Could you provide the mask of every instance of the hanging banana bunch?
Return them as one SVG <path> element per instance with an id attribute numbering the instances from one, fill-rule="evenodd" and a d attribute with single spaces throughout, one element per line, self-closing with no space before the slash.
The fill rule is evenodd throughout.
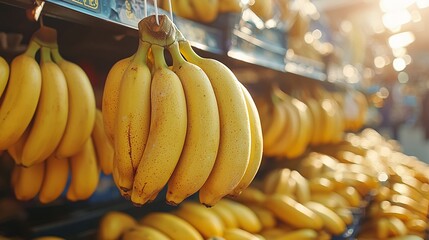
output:
<path id="1" fill-rule="evenodd" d="M 135 205 L 142 205 L 155 199 L 160 191 L 167 185 L 166 201 L 175 206 L 198 191 L 200 202 L 211 207 L 226 195 L 239 195 L 252 181 L 260 165 L 262 154 L 262 132 L 258 111 L 249 92 L 236 78 L 232 71 L 219 61 L 200 57 L 193 50 L 188 42 L 166 15 L 144 17 L 139 24 L 139 47 L 135 54 L 119 61 L 112 67 L 107 77 L 103 95 L 102 110 L 105 130 L 114 147 L 115 156 L 112 170 L 115 182 L 124 197 L 131 200 Z M 166 64 L 164 53 L 167 49 L 174 60 L 172 67 Z"/>

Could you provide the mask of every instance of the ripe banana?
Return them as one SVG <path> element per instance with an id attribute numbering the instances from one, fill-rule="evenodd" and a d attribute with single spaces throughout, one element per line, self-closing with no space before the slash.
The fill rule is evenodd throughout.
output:
<path id="1" fill-rule="evenodd" d="M 67 192 L 67 198 L 72 201 L 88 199 L 95 191 L 99 181 L 99 174 L 100 172 L 97 163 L 96 155 L 93 143 L 91 138 L 88 138 L 80 152 L 75 155 L 71 156 L 69 159 L 71 170 L 71 180 L 69 188 Z"/>
<path id="2" fill-rule="evenodd" d="M 110 140 L 113 145 L 113 141 L 114 133 L 118 105 L 120 86 L 122 78 L 131 61 L 133 58 L 133 56 L 120 60 L 114 64 L 110 70 L 105 81 L 104 89 L 102 99 L 102 109 L 104 125 L 106 133 Z"/>
<path id="3" fill-rule="evenodd" d="M 322 114 L 320 105 L 319 104 L 315 99 L 311 98 L 308 98 L 304 99 L 304 102 L 308 107 L 311 117 L 313 120 L 313 130 L 311 135 L 310 144 L 315 145 L 319 145 L 320 141 L 322 135 L 323 127 L 322 123 L 323 119 L 321 115 Z"/>
<path id="4" fill-rule="evenodd" d="M 122 212 L 114 211 L 110 211 L 102 217 L 98 228 L 97 239 L 102 240 L 113 240 L 118 239 L 127 231 L 137 226 L 137 222 L 134 218 L 127 214 Z"/>
<path id="5" fill-rule="evenodd" d="M 294 230 L 286 233 L 274 239 L 279 240 L 313 240 L 318 239 L 319 234 L 314 230 L 313 229 L 303 228 L 305 229 Z"/>
<path id="6" fill-rule="evenodd" d="M 205 23 L 209 23 L 213 21 L 217 18 L 218 14 L 218 8 L 219 0 L 189 0 L 191 6 L 193 7 L 194 13 L 197 17 L 198 20 Z"/>
<path id="7" fill-rule="evenodd" d="M 294 193 L 290 190 L 292 190 L 289 186 L 289 181 L 291 173 L 291 170 L 287 168 L 282 168 L 284 169 L 276 169 L 267 174 L 264 180 L 264 184 L 263 188 L 265 193 L 268 194 L 280 194 L 291 195 Z"/>
<path id="8" fill-rule="evenodd" d="M 215 163 L 216 157 L 218 151 L 220 134 L 219 115 L 217 103 L 213 89 L 207 76 L 202 69 L 195 65 L 186 61 L 181 55 L 179 49 L 178 44 L 174 43 L 169 48 L 173 61 L 173 72 L 177 74 L 182 84 L 186 99 L 187 119 L 187 129 L 185 143 L 178 163 L 173 173 L 168 182 L 168 187 L 166 199 L 171 204 L 176 205 L 183 201 L 184 199 L 198 191 L 203 185 L 207 179 Z"/>
<path id="9" fill-rule="evenodd" d="M 266 194 L 259 189 L 255 187 L 250 186 L 245 189 L 244 189 L 240 195 L 234 198 L 236 201 L 241 202 L 247 204 L 247 203 L 262 204 L 266 199 Z"/>
<path id="10" fill-rule="evenodd" d="M 150 93 L 151 100 L 150 126 L 150 130 L 145 150 L 139 164 L 135 175 L 131 201 L 135 204 L 141 205 L 147 202 L 150 197 L 161 190 L 170 178 L 179 160 L 184 145 L 187 128 L 187 112 L 185 96 L 181 83 L 176 74 L 167 67 L 163 54 L 164 48 L 156 45 L 151 45 L 155 60 L 155 66 L 156 70 L 153 76 Z"/>
<path id="11" fill-rule="evenodd" d="M 251 141 L 249 117 L 244 96 L 237 79 L 230 69 L 218 61 L 199 57 L 193 50 L 188 41 L 180 41 L 180 50 L 187 60 L 202 68 L 209 78 L 215 93 L 216 99 L 218 104 L 220 120 L 220 143 L 215 165 L 207 180 L 199 192 L 200 202 L 208 206 L 212 206 L 224 196 L 230 193 L 238 184 L 244 175 L 249 162 Z"/>
<path id="12" fill-rule="evenodd" d="M 9 154 L 17 165 L 21 165 L 22 153 L 23 148 L 26 141 L 28 137 L 29 133 L 29 128 L 27 128 L 18 140 L 17 142 L 10 146 L 7 150 Z"/>
<path id="13" fill-rule="evenodd" d="M 252 233 L 256 233 L 260 231 L 262 227 L 261 223 L 255 213 L 245 205 L 237 202 L 231 201 L 233 200 L 222 199 L 216 204 L 225 206 L 225 208 L 229 209 L 234 215 L 238 222 L 238 224 L 239 228 Z"/>
<path id="14" fill-rule="evenodd" d="M 30 167 L 24 167 L 16 165 L 13 167 L 17 169 L 13 180 L 13 186 L 15 195 L 18 200 L 25 201 L 33 199 L 39 192 L 40 188 L 41 188 L 45 172 L 45 164 L 44 162 L 37 164 Z"/>
<path id="15" fill-rule="evenodd" d="M 388 227 L 389 233 L 390 233 L 394 236 L 403 236 L 407 234 L 408 232 L 408 230 L 403 221 L 395 217 L 390 217 L 386 220 L 388 220 Z"/>
<path id="16" fill-rule="evenodd" d="M 42 186 L 39 195 L 39 201 L 42 203 L 48 203 L 53 201 L 59 197 L 64 190 L 66 186 L 69 174 L 69 164 L 67 159 L 63 159 L 59 158 L 52 154 L 45 162 L 46 166 L 45 167 L 45 172 Z"/>
<path id="17" fill-rule="evenodd" d="M 425 220 L 419 219 L 411 219 L 405 223 L 408 230 L 412 232 L 424 232 L 427 228 L 428 224 Z"/>
<path id="18" fill-rule="evenodd" d="M 249 163 L 247 167 L 244 175 L 240 181 L 231 194 L 233 197 L 238 195 L 249 186 L 256 175 L 259 168 L 262 160 L 263 148 L 263 140 L 261 124 L 257 108 L 250 94 L 245 86 L 241 85 L 242 90 L 245 97 L 246 102 L 249 115 L 251 135 L 251 150 L 249 159 Z"/>
<path id="19" fill-rule="evenodd" d="M 143 154 L 148 139 L 151 115 L 151 74 L 146 62 L 147 55 L 150 44 L 141 42 L 139 47 L 123 76 L 120 85 L 114 134 L 115 161 L 118 161 L 117 165 L 119 178 L 119 186 L 125 192 L 131 190 L 133 186 L 134 177 Z"/>
<path id="20" fill-rule="evenodd" d="M 243 10 L 241 5 L 241 1 L 239 0 L 218 0 L 219 2 L 219 10 L 218 8 L 219 13 L 230 12 L 234 12 L 239 13 Z"/>
<path id="21" fill-rule="evenodd" d="M 273 4 L 273 0 L 255 0 L 251 6 L 250 7 L 251 10 L 264 22 L 272 18 L 274 13 L 273 12 L 274 7 Z"/>
<path id="22" fill-rule="evenodd" d="M 222 205 L 218 204 L 217 204 L 212 207 L 209 209 L 213 210 L 222 221 L 225 229 L 232 228 L 238 228 L 238 221 L 234 214 L 226 207 Z"/>
<path id="23" fill-rule="evenodd" d="M 304 203 L 304 205 L 314 212 L 322 219 L 324 227 L 328 231 L 333 234 L 338 235 L 342 233 L 343 233 L 346 228 L 346 226 L 343 220 L 333 211 L 322 204 L 316 202 L 312 202 L 311 201 Z"/>
<path id="24" fill-rule="evenodd" d="M 148 226 L 136 226 L 129 230 L 124 232 L 124 233 L 120 239 L 123 240 L 134 240 L 138 239 L 153 240 L 172 240 L 168 236 L 156 229 Z"/>
<path id="25" fill-rule="evenodd" d="M 264 206 L 275 214 L 277 218 L 286 223 L 294 227 L 301 228 L 308 228 L 318 230 L 322 228 L 323 224 L 322 220 L 316 213 L 300 203 L 288 196 L 275 194 L 275 195 L 268 196 Z"/>
<path id="26" fill-rule="evenodd" d="M 356 207 L 360 206 L 361 202 L 361 196 L 356 189 L 352 186 L 347 186 L 347 187 L 337 190 L 336 192 L 342 196 L 347 200 L 351 207 Z"/>
<path id="27" fill-rule="evenodd" d="M 10 67 L 10 76 L 7 88 L 2 97 L 4 97 L 3 101 L 0 106 L 0 149 L 6 149 L 17 141 L 26 129 L 34 115 L 39 99 L 42 84 L 40 67 L 34 57 L 40 46 L 32 40 L 30 43 L 26 52 L 14 58 Z"/>
<path id="28" fill-rule="evenodd" d="M 214 212 L 209 209 L 198 203 L 187 201 L 189 202 L 183 202 L 180 207 L 174 214 L 178 216 L 190 223 L 193 227 L 199 231 L 204 238 L 208 238 L 214 236 L 223 236 L 224 227 L 222 222 L 220 218 Z"/>
<path id="29" fill-rule="evenodd" d="M 112 145 L 105 131 L 102 113 L 101 111 L 97 109 L 95 119 L 95 124 L 91 136 L 92 137 L 97 156 L 98 164 L 102 172 L 107 175 L 112 173 L 114 157 L 114 150 Z"/>
<path id="30" fill-rule="evenodd" d="M 273 95 L 272 98 L 273 107 L 272 118 L 271 124 L 269 125 L 267 131 L 263 132 L 264 146 L 264 152 L 269 155 L 274 155 L 273 148 L 278 141 L 282 134 L 289 134 L 284 130 L 287 125 L 287 113 L 285 109 L 282 105 L 282 100 L 277 97 L 278 96 Z"/>
<path id="31" fill-rule="evenodd" d="M 154 228 L 160 231 L 166 235 L 170 238 L 174 240 L 180 240 L 184 239 L 191 240 L 203 240 L 203 238 L 199 232 L 190 224 L 186 221 L 179 217 L 169 213 L 153 212 L 143 217 L 140 221 L 140 224 Z"/>
<path id="32" fill-rule="evenodd" d="M 60 142 L 66 127 L 68 114 L 68 93 L 66 80 L 63 73 L 59 67 L 51 60 L 50 49 L 46 47 L 41 47 L 41 64 L 40 66 L 42 78 L 42 86 L 39 100 L 31 129 L 26 142 L 25 142 L 22 154 L 22 164 L 25 166 L 30 166 L 36 163 L 46 160 L 55 150 Z"/>
<path id="33" fill-rule="evenodd" d="M 94 126 L 95 120 L 95 108 L 96 106 L 94 92 L 88 77 L 81 67 L 76 64 L 66 60 L 59 54 L 58 48 L 54 48 L 52 51 L 52 55 L 55 63 L 57 63 L 64 75 L 67 84 L 68 94 L 68 111 L 67 124 L 61 140 L 56 150 L 56 155 L 63 158 L 65 157 L 69 157 L 75 154 L 81 149 L 85 142 L 90 136 Z"/>
<path id="34" fill-rule="evenodd" d="M 254 204 L 250 204 L 248 205 L 247 205 L 256 215 L 261 223 L 262 229 L 268 229 L 273 228 L 277 225 L 277 221 L 273 213 L 267 209 L 261 206 Z"/>
<path id="35" fill-rule="evenodd" d="M 9 70 L 9 65 L 6 60 L 2 57 L 0 55 L 0 99 L 7 85 L 9 78 L 10 68 Z"/>
<path id="36" fill-rule="evenodd" d="M 312 193 L 328 193 L 333 191 L 334 190 L 334 186 L 331 180 L 321 177 L 317 177 L 319 178 L 313 178 L 309 180 L 309 184 L 310 190 Z"/>
<path id="37" fill-rule="evenodd" d="M 249 232 L 239 228 L 229 228 L 231 229 L 226 229 L 223 238 L 226 240 L 259 240 L 259 238 L 253 234 Z"/>
<path id="38" fill-rule="evenodd" d="M 336 214 L 343 220 L 346 225 L 348 225 L 352 223 L 354 219 L 353 218 L 353 214 L 349 208 L 336 208 L 335 211 Z"/>
<path id="39" fill-rule="evenodd" d="M 298 171 L 294 170 L 291 173 L 291 178 L 293 178 L 297 184 L 295 193 L 296 195 L 297 201 L 301 203 L 305 203 L 309 201 L 310 201 L 311 195 L 309 184 L 307 179 L 302 176 Z"/>

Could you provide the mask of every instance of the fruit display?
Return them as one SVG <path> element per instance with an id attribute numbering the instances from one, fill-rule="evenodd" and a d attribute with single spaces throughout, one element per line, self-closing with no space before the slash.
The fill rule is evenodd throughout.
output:
<path id="1" fill-rule="evenodd" d="M 140 41 L 138 50 L 133 56 L 119 61 L 112 67 L 107 77 L 103 97 L 102 109 L 105 129 L 114 146 L 115 158 L 113 166 L 113 177 L 122 195 L 138 206 L 154 199 L 164 186 L 168 186 L 166 199 L 168 203 L 176 205 L 192 194 L 199 192 L 200 201 L 205 205 L 212 206 L 226 195 L 237 195 L 248 186 L 256 174 L 262 159 L 262 135 L 258 111 L 251 96 L 231 71 L 219 61 L 198 56 L 171 21 L 164 15 L 159 15 L 160 26 L 157 25 L 155 16 L 146 17 L 139 23 Z M 172 55 L 173 65 L 168 67 L 163 54 L 166 49 Z"/>

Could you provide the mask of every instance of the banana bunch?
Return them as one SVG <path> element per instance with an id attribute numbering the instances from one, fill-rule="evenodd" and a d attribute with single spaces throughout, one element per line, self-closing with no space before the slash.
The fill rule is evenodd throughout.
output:
<path id="1" fill-rule="evenodd" d="M 53 152 L 46 160 L 28 167 L 16 164 L 12 172 L 11 181 L 13 190 L 17 199 L 23 201 L 27 201 L 37 197 L 40 202 L 45 204 L 53 201 L 60 197 L 64 191 L 69 201 L 75 201 L 88 199 L 96 190 L 99 181 L 100 169 L 106 174 L 112 171 L 113 167 L 113 149 L 104 131 L 102 116 L 99 109 L 96 113 L 97 116 L 94 128 L 90 137 L 78 151 L 77 153 L 67 158 L 63 158 L 56 156 Z M 24 144 L 29 136 L 28 132 L 22 136 L 18 142 L 9 148 L 9 153 L 13 159 L 20 160 L 23 153 Z M 67 190 L 66 188 L 68 181 L 70 181 Z"/>
<path id="2" fill-rule="evenodd" d="M 343 102 L 342 106 L 344 114 L 345 126 L 345 130 L 353 131 L 355 132 L 361 129 L 365 123 L 367 113 L 368 109 L 368 102 L 366 96 L 362 92 L 356 91 L 350 91 L 352 90 L 346 92 L 344 96 L 342 96 L 342 102 Z"/>
<path id="3" fill-rule="evenodd" d="M 0 106 L 0 149 L 7 149 L 14 158 L 16 164 L 28 167 L 42 163 L 50 158 L 67 158 L 76 155 L 90 137 L 95 121 L 95 98 L 91 84 L 85 72 L 77 65 L 62 58 L 59 52 L 56 40 L 57 34 L 55 29 L 43 27 L 33 34 L 27 49 L 24 53 L 14 58 L 10 66 L 10 75 L 8 80 L 8 71 L 1 71 L 0 82 L 0 89 L 3 94 Z M 0 68 L 7 68 L 7 64 L 1 59 Z M 40 51 L 40 64 L 35 58 L 35 54 Z M 15 153 L 17 147 L 20 154 Z"/>
<path id="4" fill-rule="evenodd" d="M 196 21 L 205 23 L 209 23 L 213 22 L 217 18 L 220 13 L 232 12 L 236 13 L 240 13 L 244 8 L 243 3 L 239 0 L 162 0 L 161 6 L 165 11 L 170 11 L 170 1 L 172 10 L 176 15 L 184 18 Z"/>
<path id="5" fill-rule="evenodd" d="M 146 17 L 139 23 L 140 39 L 138 50 L 133 56 L 119 61 L 112 67 L 107 77 L 102 102 L 102 110 L 105 130 L 114 147 L 113 177 L 122 195 L 138 206 L 154 199 L 164 186 L 168 187 L 166 199 L 169 204 L 176 205 L 199 190 L 200 202 L 210 207 L 227 195 L 237 195 L 250 184 L 256 174 L 262 159 L 262 135 L 258 111 L 250 94 L 227 67 L 218 61 L 199 57 L 169 19 L 164 15 L 159 16 L 160 26 L 156 24 L 155 16 Z M 164 55 L 165 50 L 169 51 L 173 61 L 172 67 L 167 66 Z"/>

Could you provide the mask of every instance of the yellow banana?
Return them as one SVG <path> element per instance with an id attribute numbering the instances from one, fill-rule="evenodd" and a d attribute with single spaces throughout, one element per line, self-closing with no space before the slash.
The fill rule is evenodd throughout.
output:
<path id="1" fill-rule="evenodd" d="M 122 235 L 121 240 L 134 240 L 138 239 L 151 240 L 172 240 L 168 236 L 156 229 L 148 226 L 137 226 L 127 231 Z"/>
<path id="2" fill-rule="evenodd" d="M 190 240 L 203 240 L 203 238 L 199 232 L 190 224 L 186 221 L 175 215 L 168 213 L 156 212 L 152 212 L 143 217 L 140 221 L 142 225 L 151 227 L 156 229 L 160 231 L 166 235 L 170 238 L 174 240 L 181 240 L 185 239 Z"/>
<path id="3" fill-rule="evenodd" d="M 360 206 L 361 202 L 361 196 L 356 189 L 352 186 L 347 186 L 347 187 L 337 190 L 336 192 L 345 198 L 349 203 L 351 207 L 356 207 Z"/>
<path id="4" fill-rule="evenodd" d="M 314 99 L 312 98 L 308 98 L 304 100 L 304 102 L 308 107 L 311 116 L 313 120 L 313 130 L 311 136 L 310 143 L 313 145 L 319 145 L 322 134 L 323 128 L 322 122 L 323 120 L 321 114 L 322 114 L 319 103 Z"/>
<path id="5" fill-rule="evenodd" d="M 275 238 L 275 240 L 314 240 L 318 239 L 318 234 L 315 230 L 306 228 L 302 229 L 296 230 L 294 230 L 286 233 L 280 236 Z"/>
<path id="6" fill-rule="evenodd" d="M 69 188 L 67 192 L 67 198 L 73 201 L 78 200 L 84 200 L 89 198 L 95 191 L 99 181 L 99 169 L 97 163 L 96 155 L 93 143 L 91 138 L 88 138 L 80 152 L 74 155 L 69 158 L 71 170 L 71 180 Z"/>
<path id="7" fill-rule="evenodd" d="M 335 119 L 334 121 L 335 115 L 335 106 L 332 99 L 326 98 L 322 98 L 324 99 L 320 99 L 322 112 L 323 116 L 323 121 L 324 125 L 322 129 L 324 130 L 322 136 L 321 140 L 320 142 L 325 144 L 331 141 L 333 133 L 335 132 Z"/>
<path id="8" fill-rule="evenodd" d="M 260 231 L 262 227 L 261 223 L 255 213 L 245 205 L 237 202 L 231 201 L 233 200 L 221 199 L 217 204 L 225 206 L 225 208 L 229 209 L 234 215 L 238 222 L 238 224 L 239 228 L 252 233 L 256 233 Z"/>
<path id="9" fill-rule="evenodd" d="M 131 216 L 125 213 L 116 211 L 111 211 L 104 215 L 101 220 L 99 224 L 97 235 L 97 239 L 102 240 L 114 240 L 118 239 L 127 231 L 137 226 L 137 221 Z"/>
<path id="10" fill-rule="evenodd" d="M 10 76 L 7 88 L 2 97 L 4 98 L 0 106 L 0 149 L 6 149 L 17 141 L 23 133 L 29 124 L 36 110 L 40 95 L 42 82 L 41 77 L 41 71 L 39 66 L 34 57 L 39 48 L 39 45 L 33 41 L 31 41 L 26 52 L 14 58 L 10 67 Z"/>
<path id="11" fill-rule="evenodd" d="M 187 60 L 202 68 L 209 78 L 214 90 L 219 109 L 220 123 L 220 143 L 216 160 L 214 167 L 207 180 L 199 192 L 200 202 L 208 206 L 212 206 L 224 196 L 230 193 L 238 184 L 244 175 L 249 162 L 251 141 L 249 118 L 246 105 L 246 102 L 238 81 L 233 72 L 220 62 L 212 59 L 202 58 L 195 54 L 188 41 L 180 41 L 180 50 Z"/>
<path id="12" fill-rule="evenodd" d="M 384 239 L 388 238 L 389 234 L 389 221 L 385 218 L 381 218 L 376 221 L 377 226 L 376 230 L 376 234 L 379 239 Z"/>
<path id="13" fill-rule="evenodd" d="M 350 207 L 349 202 L 343 197 L 337 193 L 335 192 L 332 192 L 328 193 L 315 193 L 311 195 L 311 201 L 318 202 L 322 204 L 331 209 L 333 209 L 341 207 L 346 207 L 344 208 Z"/>
<path id="14" fill-rule="evenodd" d="M 353 221 L 353 215 L 350 209 L 348 208 L 337 208 L 336 207 L 335 212 L 344 222 L 347 225 L 351 224 Z"/>
<path id="15" fill-rule="evenodd" d="M 115 161 L 118 161 L 119 185 L 123 191 L 127 191 L 131 190 L 133 186 L 134 176 L 144 151 L 148 137 L 151 118 L 151 74 L 146 62 L 147 55 L 150 45 L 147 43 L 140 42 L 139 47 L 123 76 L 120 85 L 120 89 L 117 109 L 117 113 L 115 126 L 114 137 Z"/>
<path id="16" fill-rule="evenodd" d="M 424 240 L 424 238 L 420 236 L 416 235 L 403 235 L 405 236 L 401 236 L 389 238 L 389 240 Z"/>
<path id="17" fill-rule="evenodd" d="M 46 166 L 45 167 L 45 172 L 42 186 L 39 195 L 39 201 L 42 203 L 48 203 L 53 201 L 59 197 L 64 190 L 66 186 L 69 174 L 69 164 L 67 159 L 58 158 L 53 153 L 45 162 Z"/>
<path id="18" fill-rule="evenodd" d="M 241 5 L 241 1 L 239 0 L 218 0 L 219 2 L 219 13 L 228 12 L 233 12 L 240 13 L 243 9 Z"/>
<path id="19" fill-rule="evenodd" d="M 308 228 L 318 230 L 322 228 L 323 224 L 322 220 L 316 213 L 305 206 L 299 203 L 290 197 L 283 195 L 272 195 L 268 197 L 265 203 L 265 207 L 271 211 L 282 221 L 294 227 L 301 228 Z"/>
<path id="20" fill-rule="evenodd" d="M 2 57 L 0 55 L 0 99 L 7 85 L 9 78 L 10 68 L 9 70 L 9 65 L 6 60 Z"/>
<path id="21" fill-rule="evenodd" d="M 205 23 L 209 23 L 213 21 L 217 18 L 218 14 L 218 8 L 219 0 L 189 0 L 191 6 L 193 7 L 194 13 L 197 17 L 198 20 Z"/>
<path id="22" fill-rule="evenodd" d="M 247 205 L 256 215 L 261 223 L 262 229 L 266 229 L 273 228 L 277 225 L 277 222 L 275 217 L 273 213 L 267 209 L 261 206 L 254 204 L 251 204 Z"/>
<path id="23" fill-rule="evenodd" d="M 241 202 L 247 204 L 247 203 L 262 204 L 266 199 L 266 194 L 259 189 L 255 187 L 250 186 L 243 190 L 241 194 L 234 198 L 236 201 Z"/>
<path id="24" fill-rule="evenodd" d="M 405 223 L 408 230 L 412 232 L 424 232 L 427 228 L 428 224 L 425 220 L 419 219 L 411 219 Z"/>
<path id="25" fill-rule="evenodd" d="M 28 137 L 30 128 L 27 128 L 18 140 L 17 142 L 10 146 L 7 150 L 9 154 L 15 162 L 15 164 L 20 165 L 21 165 L 22 153 L 23 148 L 26 141 Z"/>
<path id="26" fill-rule="evenodd" d="M 398 218 L 394 217 L 390 217 L 386 220 L 388 220 L 388 225 L 389 233 L 390 233 L 394 236 L 403 236 L 407 234 L 408 232 L 408 230 L 406 226 L 403 221 L 402 221 Z"/>
<path id="27" fill-rule="evenodd" d="M 126 58 L 122 59 L 115 63 L 110 70 L 105 81 L 104 89 L 102 99 L 102 111 L 105 130 L 107 135 L 112 143 L 113 145 L 113 139 L 118 106 L 119 94 L 121 82 L 123 76 L 130 63 L 133 58 L 133 56 Z"/>
<path id="28" fill-rule="evenodd" d="M 264 151 L 269 155 L 273 155 L 272 151 L 273 147 L 275 150 L 275 143 L 277 143 L 282 134 L 289 134 L 285 130 L 287 122 L 287 114 L 285 109 L 282 105 L 282 100 L 273 95 L 272 98 L 273 106 L 272 121 L 270 125 L 267 130 L 263 132 L 264 146 Z"/>
<path id="29" fill-rule="evenodd" d="M 276 169 L 272 171 L 265 177 L 263 189 L 266 194 L 280 194 L 291 195 L 294 193 L 290 190 L 292 190 L 289 185 L 289 181 L 291 173 L 290 169 L 286 168 L 282 168 L 284 169 Z"/>
<path id="30" fill-rule="evenodd" d="M 90 81 L 87 75 L 79 65 L 63 59 L 59 52 L 57 47 L 52 50 L 52 55 L 54 60 L 58 65 L 63 73 L 67 84 L 68 94 L 68 113 L 67 124 L 64 133 L 56 151 L 56 155 L 63 158 L 65 157 L 69 157 L 75 154 L 81 149 L 85 142 L 90 136 L 94 126 L 95 120 L 95 112 L 96 106 L 94 92 Z"/>
<path id="31" fill-rule="evenodd" d="M 22 164 L 25 166 L 30 166 L 34 164 L 45 160 L 54 152 L 60 142 L 66 127 L 69 107 L 68 106 L 68 93 L 66 80 L 62 71 L 51 59 L 50 53 L 50 49 L 46 47 L 41 47 L 41 65 L 42 85 L 40 97 L 32 126 L 26 142 L 25 142 L 22 154 Z"/>
<path id="32" fill-rule="evenodd" d="M 176 74 L 167 67 L 164 57 L 163 47 L 152 45 L 152 49 L 155 60 L 155 66 L 156 70 L 153 76 L 152 80 L 150 96 L 151 105 L 150 130 L 145 150 L 139 164 L 135 175 L 131 201 L 135 204 L 141 205 L 147 202 L 150 197 L 161 190 L 170 178 L 179 160 L 185 141 L 187 127 L 187 112 L 185 96 L 181 83 Z"/>
<path id="33" fill-rule="evenodd" d="M 222 205 L 218 204 L 217 204 L 212 207 L 209 209 L 213 210 L 222 221 L 225 228 L 225 229 L 232 228 L 238 228 L 238 221 L 232 211 L 231 211 L 226 207 Z"/>
<path id="34" fill-rule="evenodd" d="M 219 118 L 219 113 L 215 95 L 213 89 L 207 76 L 202 69 L 195 65 L 186 61 L 181 55 L 179 49 L 178 44 L 174 43 L 169 48 L 171 54 L 173 59 L 173 72 L 177 74 L 182 84 L 186 99 L 187 121 L 187 129 L 186 137 L 182 152 L 178 163 L 172 175 L 168 181 L 168 187 L 166 199 L 171 204 L 176 205 L 183 201 L 184 199 L 198 191 L 203 185 L 207 179 L 215 163 L 217 153 L 219 146 L 220 131 Z"/>
<path id="35" fill-rule="evenodd" d="M 112 173 L 114 157 L 114 150 L 112 145 L 105 131 L 102 113 L 98 108 L 96 111 L 95 124 L 91 136 L 92 137 L 97 156 L 99 166 L 103 173 L 107 175 Z"/>
<path id="36" fill-rule="evenodd" d="M 273 8 L 274 10 L 273 4 L 275 3 L 271 0 L 255 0 L 251 6 L 250 4 L 250 9 L 264 22 L 272 18 L 273 14 Z"/>
<path id="37" fill-rule="evenodd" d="M 296 182 L 297 186 L 296 187 L 296 192 L 295 190 L 296 197 L 298 202 L 303 203 L 310 201 L 310 198 L 311 194 L 309 185 L 308 180 L 301 175 L 298 171 L 294 170 L 291 173 L 291 178 L 293 178 Z"/>
<path id="38" fill-rule="evenodd" d="M 125 199 L 130 200 L 131 196 L 132 190 L 126 192 L 122 190 L 119 186 L 119 176 L 117 165 L 117 161 L 115 160 L 113 161 L 112 178 L 113 180 L 120 193 Z"/>
<path id="39" fill-rule="evenodd" d="M 323 177 L 319 177 L 317 178 L 313 178 L 309 180 L 309 184 L 310 190 L 312 193 L 328 193 L 333 191 L 334 189 L 334 185 L 331 180 L 328 179 Z"/>
<path id="40" fill-rule="evenodd" d="M 316 202 L 312 202 L 311 201 L 304 203 L 304 205 L 314 212 L 322 219 L 324 227 L 328 231 L 333 234 L 338 235 L 342 233 L 343 233 L 346 228 L 346 225 L 342 219 L 333 211 L 322 204 Z"/>
<path id="41" fill-rule="evenodd" d="M 199 231 L 204 238 L 208 238 L 214 236 L 222 236 L 224 228 L 221 220 L 215 213 L 211 211 L 203 205 L 199 203 L 191 202 L 187 201 L 182 203 L 181 204 L 179 209 L 174 214 L 178 216 L 190 223 L 195 229 Z"/>
<path id="42" fill-rule="evenodd" d="M 250 120 L 251 140 L 251 150 L 249 159 L 249 163 L 247 167 L 244 175 L 238 184 L 234 189 L 231 195 L 236 196 L 238 195 L 249 186 L 256 175 L 259 168 L 262 160 L 263 148 L 263 140 L 261 124 L 257 108 L 250 94 L 245 86 L 241 85 L 242 90 L 245 97 Z"/>
<path id="43" fill-rule="evenodd" d="M 36 164 L 30 167 L 24 167 L 16 165 L 14 168 L 18 168 L 15 177 L 13 181 L 14 191 L 15 195 L 18 200 L 25 201 L 33 199 L 39 192 L 42 185 L 43 180 L 45 172 L 45 164 L 43 161 L 42 163 Z"/>
<path id="44" fill-rule="evenodd" d="M 224 234 L 223 238 L 227 240 L 259 240 L 259 238 L 253 234 L 249 232 L 239 228 L 229 228 L 231 229 L 226 229 Z"/>

